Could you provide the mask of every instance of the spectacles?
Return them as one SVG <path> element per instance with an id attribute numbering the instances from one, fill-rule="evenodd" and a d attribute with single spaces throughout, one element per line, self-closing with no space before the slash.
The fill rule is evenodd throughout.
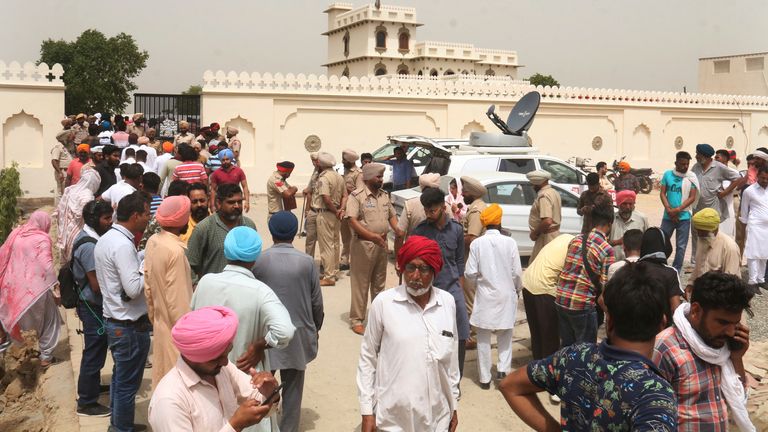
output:
<path id="1" fill-rule="evenodd" d="M 405 270 L 407 273 L 411 273 L 417 269 L 418 269 L 420 274 L 423 275 L 427 275 L 431 273 L 433 268 L 427 265 L 420 265 L 418 266 L 414 264 L 410 263 L 405 265 Z"/>

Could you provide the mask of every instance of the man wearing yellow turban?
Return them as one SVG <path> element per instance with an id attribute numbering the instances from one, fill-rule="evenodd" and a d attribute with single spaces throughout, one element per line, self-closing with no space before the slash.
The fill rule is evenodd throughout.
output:
<path id="1" fill-rule="evenodd" d="M 717 271 L 732 274 L 740 277 L 740 263 L 741 259 L 740 250 L 733 238 L 719 231 L 720 217 L 717 211 L 711 208 L 705 208 L 694 214 L 692 218 L 693 229 L 698 237 L 698 245 L 695 257 L 695 266 L 687 287 L 686 292 L 692 287 L 693 282 L 700 276 L 709 271 Z"/>
<path id="2" fill-rule="evenodd" d="M 498 349 L 497 380 L 503 379 L 510 370 L 512 362 L 512 339 L 517 307 L 518 294 L 522 289 L 522 268 L 517 244 L 512 238 L 501 234 L 502 210 L 498 204 L 491 204 L 481 212 L 480 218 L 486 230 L 484 234 L 472 242 L 464 273 L 466 279 L 474 281 L 476 288 L 473 309 L 469 323 L 476 328 L 477 336 L 478 368 L 480 387 L 486 390 L 490 388 L 491 374 L 491 333 L 496 330 Z"/>

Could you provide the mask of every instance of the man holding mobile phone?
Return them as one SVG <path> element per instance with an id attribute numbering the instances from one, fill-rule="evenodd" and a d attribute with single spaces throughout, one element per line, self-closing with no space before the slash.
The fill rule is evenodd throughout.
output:
<path id="1" fill-rule="evenodd" d="M 180 354 L 176 366 L 169 371 L 156 387 L 149 404 L 149 421 L 154 431 L 159 432 L 187 431 L 192 432 L 227 431 L 240 431 L 259 422 L 268 416 L 273 404 L 279 400 L 279 391 L 281 387 L 269 371 L 257 372 L 251 368 L 250 375 L 241 371 L 228 359 L 238 327 L 238 319 L 234 311 L 224 306 L 211 306 L 189 312 L 178 319 L 171 332 L 172 340 Z"/>
<path id="2" fill-rule="evenodd" d="M 690 295 L 690 303 L 683 303 L 674 312 L 674 325 L 666 329 L 657 336 L 653 359 L 666 379 L 671 383 L 677 397 L 679 430 L 727 431 L 731 417 L 741 431 L 755 431 L 747 412 L 746 377 L 743 358 L 749 346 L 749 328 L 741 322 L 744 310 L 751 316 L 750 301 L 754 295 L 738 276 L 710 270 L 695 280 Z"/>

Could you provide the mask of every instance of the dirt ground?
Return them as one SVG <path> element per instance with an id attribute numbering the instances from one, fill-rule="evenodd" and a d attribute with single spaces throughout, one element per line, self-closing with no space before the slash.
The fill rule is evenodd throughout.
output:
<path id="1" fill-rule="evenodd" d="M 349 276 L 344 275 L 334 287 L 323 287 L 325 314 L 325 322 L 320 334 L 318 358 L 308 365 L 302 412 L 301 429 L 305 431 L 356 431 L 360 429 L 360 419 L 355 380 L 361 337 L 350 331 L 347 322 L 350 300 Z M 75 332 L 80 323 L 73 311 L 67 310 L 64 314 L 67 325 L 59 350 L 66 352 L 67 361 L 48 370 L 41 379 L 36 392 L 27 391 L 10 418 L 7 413 L 0 414 L 0 431 L 105 431 L 108 425 L 108 418 L 94 419 L 73 416 L 76 384 L 82 347 L 82 337 Z M 478 387 L 476 351 L 468 351 L 465 365 L 465 375 L 461 382 L 462 398 L 459 404 L 459 431 L 518 431 L 531 430 L 511 411 L 497 389 L 483 390 Z M 514 333 L 513 367 L 520 367 L 530 361 L 529 333 L 521 300 L 518 304 L 517 323 Z M 266 222 L 266 200 L 264 196 L 254 198 L 249 216 L 253 219 L 263 237 L 265 249 L 271 245 Z M 636 208 L 646 214 L 652 226 L 659 224 L 661 215 L 657 192 L 650 195 L 640 195 Z M 150 397 L 150 370 L 147 369 L 137 400 L 136 423 L 147 424 L 147 409 Z M 544 393 L 539 395 L 545 406 L 557 419 L 560 407 L 550 403 Z M 107 364 L 102 372 L 102 382 L 108 383 L 111 377 L 112 359 L 108 355 Z M 393 265 L 388 268 L 387 287 L 396 286 L 397 280 Z M 304 246 L 304 239 L 300 238 L 293 244 L 301 250 Z M 51 418 L 64 419 L 55 427 L 51 427 Z M 107 404 L 109 400 L 103 395 L 101 402 Z M 494 348 L 494 362 L 497 354 Z"/>

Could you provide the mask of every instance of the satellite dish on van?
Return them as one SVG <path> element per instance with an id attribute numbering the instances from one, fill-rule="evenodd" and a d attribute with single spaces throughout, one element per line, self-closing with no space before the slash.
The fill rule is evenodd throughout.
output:
<path id="1" fill-rule="evenodd" d="M 491 121 L 506 135 L 510 135 L 521 136 L 530 128 L 539 106 L 541 98 L 539 92 L 533 91 L 523 96 L 514 106 L 509 115 L 506 124 L 495 112 L 495 105 L 491 106 L 486 114 Z"/>

